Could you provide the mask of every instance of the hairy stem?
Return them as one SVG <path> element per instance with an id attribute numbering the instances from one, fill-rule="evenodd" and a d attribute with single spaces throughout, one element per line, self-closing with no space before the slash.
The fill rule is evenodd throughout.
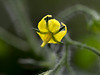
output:
<path id="1" fill-rule="evenodd" d="M 69 36 L 70 35 L 66 35 L 65 39 L 67 40 L 65 41 L 72 45 L 75 45 L 76 46 L 85 48 L 91 51 L 100 57 L 100 53 L 99 50 L 98 50 L 93 47 L 87 45 L 79 42 L 77 41 L 72 40 Z"/>
<path id="2" fill-rule="evenodd" d="M 65 65 L 67 69 L 68 70 L 70 75 L 75 75 L 75 74 L 72 69 L 69 63 L 68 58 L 69 58 L 68 55 L 69 51 L 68 53 L 69 47 L 69 45 L 67 45 L 63 55 L 61 59 L 50 73 L 49 75 L 58 75 L 59 70 Z"/>
<path id="3" fill-rule="evenodd" d="M 66 42 L 67 43 L 66 50 L 66 54 L 67 54 L 66 58 L 67 60 L 65 61 L 65 65 L 70 75 L 75 75 L 75 73 L 72 68 L 70 64 L 70 60 L 68 59 L 72 58 L 69 56 L 71 56 L 70 51 L 70 44 Z"/>
<path id="4" fill-rule="evenodd" d="M 53 68 L 49 75 L 57 75 L 58 70 L 60 70 L 64 64 L 65 62 L 66 57 L 66 53 L 65 51 L 61 59 L 60 60 L 54 68 L 54 70 Z"/>

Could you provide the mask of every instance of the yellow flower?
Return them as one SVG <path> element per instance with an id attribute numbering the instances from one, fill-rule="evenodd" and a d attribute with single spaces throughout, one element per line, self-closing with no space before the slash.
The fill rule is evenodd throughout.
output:
<path id="1" fill-rule="evenodd" d="M 61 25 L 58 20 L 57 22 L 57 20 L 52 18 L 52 15 L 46 15 L 46 16 L 42 18 L 42 19 L 38 24 L 38 28 L 39 30 L 34 29 L 38 32 L 37 33 L 41 38 L 43 42 L 41 46 L 42 47 L 43 47 L 48 43 L 58 43 L 58 44 L 62 43 L 61 40 L 66 34 L 67 32 L 67 28 L 65 24 L 61 22 Z"/>

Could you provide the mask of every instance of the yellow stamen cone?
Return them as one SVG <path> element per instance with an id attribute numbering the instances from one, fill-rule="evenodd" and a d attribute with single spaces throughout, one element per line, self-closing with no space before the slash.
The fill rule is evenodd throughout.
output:
<path id="1" fill-rule="evenodd" d="M 42 47 L 44 47 L 47 43 L 48 42 L 43 42 L 41 46 Z"/>
<path id="2" fill-rule="evenodd" d="M 43 39 L 43 43 L 42 43 L 41 47 L 44 47 L 50 40 L 52 36 L 51 37 L 51 33 L 47 33 L 44 37 Z"/>

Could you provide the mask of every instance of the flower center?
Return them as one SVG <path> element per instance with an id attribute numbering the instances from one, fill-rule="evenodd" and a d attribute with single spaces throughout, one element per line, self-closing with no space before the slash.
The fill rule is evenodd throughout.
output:
<path id="1" fill-rule="evenodd" d="M 52 36 L 53 35 L 49 32 L 46 34 L 45 34 L 43 42 L 41 46 L 42 47 L 44 47 L 50 40 Z"/>

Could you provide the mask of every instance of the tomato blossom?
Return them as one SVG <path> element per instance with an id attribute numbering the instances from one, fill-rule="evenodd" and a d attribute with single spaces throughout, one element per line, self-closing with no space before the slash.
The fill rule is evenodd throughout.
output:
<path id="1" fill-rule="evenodd" d="M 61 43 L 62 38 L 66 35 L 67 31 L 67 26 L 63 23 L 61 22 L 60 24 L 59 21 L 55 20 L 57 19 L 52 18 L 52 15 L 46 15 L 46 16 L 42 18 L 40 22 L 38 24 L 38 29 L 33 28 L 35 31 L 36 29 L 37 34 L 39 35 L 43 42 L 41 46 L 42 47 L 43 47 L 48 43 L 54 43 L 57 44 L 55 43 L 62 44 L 62 41 Z"/>

